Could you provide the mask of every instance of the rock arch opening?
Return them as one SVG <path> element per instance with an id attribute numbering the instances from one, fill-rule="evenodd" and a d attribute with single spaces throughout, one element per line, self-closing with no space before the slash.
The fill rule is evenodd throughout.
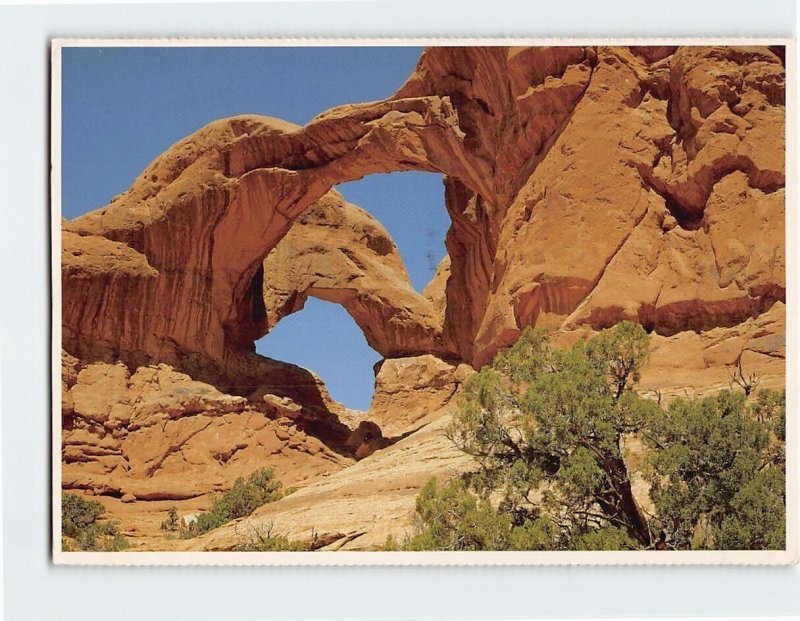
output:
<path id="1" fill-rule="evenodd" d="M 306 302 L 303 310 L 286 317 L 271 331 L 256 342 L 256 353 L 300 366 L 320 376 L 332 398 L 351 409 L 365 411 L 369 409 L 374 389 L 374 366 L 382 357 L 369 346 L 361 330 L 341 305 L 312 298 Z"/>
<path id="2" fill-rule="evenodd" d="M 356 204 L 378 220 L 387 230 L 396 246 L 409 278 L 411 285 L 416 292 L 423 293 L 435 275 L 438 267 L 447 255 L 445 236 L 452 223 L 445 208 L 443 175 L 419 171 L 407 171 L 370 175 L 361 179 L 340 184 L 336 188 L 348 202 Z"/>
<path id="3" fill-rule="evenodd" d="M 293 223 L 285 237 L 268 253 L 250 283 L 253 324 L 263 326 L 264 335 L 255 339 L 255 353 L 301 366 L 322 376 L 333 398 L 352 409 L 369 410 L 374 384 L 373 366 L 385 357 L 416 354 L 441 338 L 449 264 L 444 238 L 451 223 L 444 205 L 444 185 L 442 175 L 411 172 L 372 175 L 338 186 L 313 205 Z M 393 350 L 388 338 L 400 344 Z"/>

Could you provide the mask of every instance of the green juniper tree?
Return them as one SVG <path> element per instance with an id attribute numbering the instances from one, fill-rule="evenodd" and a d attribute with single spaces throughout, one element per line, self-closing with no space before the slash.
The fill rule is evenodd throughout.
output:
<path id="1" fill-rule="evenodd" d="M 650 494 L 656 508 L 653 523 L 676 548 L 759 549 L 782 549 L 785 544 L 785 395 L 772 391 L 761 391 L 753 405 L 747 405 L 744 393 L 725 390 L 715 396 L 696 400 L 677 399 L 650 421 L 645 438 L 651 447 L 650 460 L 652 466 Z"/>
<path id="2" fill-rule="evenodd" d="M 415 533 L 402 545 L 407 549 L 656 549 L 700 547 L 781 547 L 783 538 L 785 402 L 779 392 L 761 391 L 755 404 L 748 405 L 744 396 L 728 391 L 704 400 L 675 399 L 667 408 L 634 392 L 641 368 L 648 360 L 649 336 L 638 324 L 624 322 L 566 350 L 552 350 L 545 331 L 528 329 L 513 347 L 469 379 L 447 432 L 450 439 L 476 461 L 477 469 L 443 485 L 431 480 L 417 498 Z M 633 494 L 630 470 L 623 451 L 627 441 L 636 438 L 644 442 L 654 515 L 646 514 Z"/>
<path id="3" fill-rule="evenodd" d="M 115 521 L 104 520 L 100 519 L 105 511 L 103 504 L 94 500 L 85 500 L 81 496 L 70 493 L 62 493 L 61 500 L 62 534 L 62 548 L 66 551 L 120 551 L 126 549 L 130 546 L 129 542 L 119 531 L 119 524 Z"/>

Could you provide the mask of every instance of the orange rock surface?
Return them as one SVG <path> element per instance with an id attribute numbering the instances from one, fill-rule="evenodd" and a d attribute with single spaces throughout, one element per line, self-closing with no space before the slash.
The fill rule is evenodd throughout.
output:
<path id="1" fill-rule="evenodd" d="M 443 312 L 430 300 L 414 290 L 395 244 L 383 226 L 366 212 L 354 205 L 346 203 L 337 192 L 331 191 L 300 215 L 287 234 L 267 256 L 263 264 L 263 297 L 266 315 L 266 330 L 270 329 L 286 315 L 301 310 L 309 296 L 340 304 L 346 309 L 363 331 L 369 345 L 388 359 L 416 353 L 433 353 L 444 356 L 450 354 L 442 343 Z"/>
<path id="2" fill-rule="evenodd" d="M 334 471 L 352 463 L 352 459 L 324 443 L 314 435 L 313 421 L 306 417 L 301 406 L 289 400 L 272 397 L 259 401 L 222 393 L 210 385 L 196 381 L 164 364 L 138 368 L 133 373 L 123 364 L 92 363 L 84 366 L 67 354 L 63 354 L 66 378 L 63 383 L 62 486 L 66 489 L 81 489 L 122 498 L 129 494 L 140 500 L 182 500 L 229 489 L 237 477 L 246 476 L 260 467 L 276 467 L 285 486 L 295 485 L 326 472 Z"/>

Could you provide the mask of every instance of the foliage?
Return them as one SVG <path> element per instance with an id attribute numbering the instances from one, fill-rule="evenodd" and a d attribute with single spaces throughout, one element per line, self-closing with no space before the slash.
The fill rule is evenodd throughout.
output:
<path id="1" fill-rule="evenodd" d="M 290 541 L 285 535 L 274 533 L 272 524 L 264 526 L 252 526 L 240 537 L 240 541 L 234 549 L 235 551 L 256 552 L 297 551 L 309 551 L 310 547 L 308 543 L 294 541 Z"/>
<path id="2" fill-rule="evenodd" d="M 740 355 L 737 361 L 737 369 L 730 374 L 730 384 L 732 388 L 735 385 L 742 389 L 747 397 L 757 388 L 760 381 L 755 373 L 745 375 L 742 366 L 742 356 Z"/>
<path id="3" fill-rule="evenodd" d="M 553 350 L 544 331 L 527 329 L 515 345 L 469 379 L 447 433 L 456 446 L 476 460 L 476 470 L 442 485 L 431 479 L 417 497 L 414 533 L 401 544 L 391 541 L 386 544 L 412 550 L 507 550 L 530 549 L 593 550 L 783 547 L 784 538 L 785 400 L 782 394 L 762 389 L 749 404 L 744 395 L 727 390 L 712 398 L 675 400 L 666 407 L 633 391 L 649 353 L 649 335 L 637 324 L 623 322 L 565 350 Z M 624 447 L 635 438 L 646 445 L 643 476 L 649 481 L 654 515 L 645 513 L 634 493 Z"/>
<path id="4" fill-rule="evenodd" d="M 401 549 L 401 547 L 398 541 L 393 534 L 388 534 L 383 545 L 380 549 L 382 551 L 397 551 Z"/>
<path id="5" fill-rule="evenodd" d="M 267 503 L 275 501 L 281 497 L 280 489 L 282 484 L 275 478 L 275 472 L 270 468 L 262 468 L 253 472 L 245 482 L 242 478 L 238 478 L 231 489 L 222 497 L 230 520 L 248 516 L 257 508 Z"/>
<path id="6" fill-rule="evenodd" d="M 61 502 L 62 524 L 62 534 L 67 537 L 73 538 L 77 538 L 82 531 L 94 524 L 97 519 L 103 514 L 105 510 L 103 505 L 97 501 L 88 501 L 76 494 L 66 493 L 62 493 Z"/>
<path id="7" fill-rule="evenodd" d="M 502 549 L 506 547 L 511 528 L 510 518 L 495 511 L 485 499 L 480 499 L 468 492 L 463 481 L 457 478 L 440 487 L 435 478 L 429 481 L 421 491 L 416 502 L 417 534 L 408 541 L 404 548 L 410 550 L 465 550 Z"/>
<path id="8" fill-rule="evenodd" d="M 771 391 L 761 391 L 754 405 L 748 407 L 744 394 L 725 390 L 714 397 L 695 400 L 676 400 L 651 421 L 646 439 L 653 448 L 650 459 L 653 468 L 650 494 L 657 511 L 653 524 L 665 533 L 666 539 L 678 548 L 781 549 L 785 546 L 785 396 Z"/>
<path id="9" fill-rule="evenodd" d="M 246 481 L 240 477 L 236 479 L 232 488 L 213 502 L 210 511 L 199 515 L 196 521 L 186 526 L 182 534 L 185 537 L 192 537 L 212 530 L 232 520 L 248 516 L 259 507 L 270 502 L 277 500 L 281 497 L 281 483 L 275 479 L 275 472 L 270 468 L 262 468 L 253 472 Z"/>
<path id="10" fill-rule="evenodd" d="M 477 497 L 470 492 L 462 479 L 455 478 L 440 486 L 433 477 L 422 490 L 416 501 L 416 534 L 403 543 L 402 549 L 411 551 L 430 550 L 519 550 L 524 549 L 543 550 L 551 548 L 557 534 L 551 522 L 539 519 L 531 520 L 519 526 L 513 525 L 512 516 L 507 513 L 496 510 L 487 499 Z M 391 539 L 387 539 L 386 549 L 399 546 Z"/>
<path id="11" fill-rule="evenodd" d="M 129 548 L 129 542 L 119 531 L 118 522 L 99 519 L 105 511 L 104 505 L 97 501 L 89 501 L 76 494 L 62 493 L 62 550 L 67 551 L 120 551 Z"/>

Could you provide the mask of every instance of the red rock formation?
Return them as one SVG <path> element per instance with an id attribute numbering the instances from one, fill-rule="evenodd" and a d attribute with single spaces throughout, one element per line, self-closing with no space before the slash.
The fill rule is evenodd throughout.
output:
<path id="1" fill-rule="evenodd" d="M 270 396 L 259 401 L 225 394 L 207 384 L 196 381 L 164 364 L 136 369 L 133 373 L 123 364 L 96 363 L 84 365 L 66 353 L 63 357 L 63 385 L 62 486 L 66 489 L 84 489 L 96 493 L 142 500 L 181 500 L 228 489 L 236 479 L 264 466 L 279 466 L 279 478 L 288 486 L 346 466 L 353 462 L 310 434 L 314 423 L 304 416 L 303 407 L 289 400 Z"/>
<path id="2" fill-rule="evenodd" d="M 447 284 L 447 304 L 445 319 L 445 339 L 455 347 L 464 360 L 473 362 L 475 339 L 491 296 L 498 267 L 496 262 L 498 237 L 509 206 L 532 172 L 546 156 L 588 87 L 598 57 L 594 48 L 568 47 L 541 48 L 432 48 L 424 54 L 415 72 L 396 96 L 440 95 L 452 102 L 457 112 L 466 150 L 483 181 L 479 188 L 457 174 L 447 173 L 445 202 L 453 223 L 445 241 L 451 261 L 451 274 Z"/>
<path id="3" fill-rule="evenodd" d="M 376 375 L 375 391 L 368 416 L 370 420 L 378 424 L 386 436 L 395 437 L 410 433 L 420 428 L 430 421 L 430 415 L 441 410 L 452 398 L 472 369 L 467 365 L 453 366 L 432 355 L 391 359 L 382 362 Z"/>
<path id="4" fill-rule="evenodd" d="M 769 48 L 695 48 L 644 50 L 638 48 L 433 48 L 424 54 L 415 73 L 390 101 L 334 108 L 302 128 L 264 117 L 243 117 L 216 122 L 174 146 L 150 166 L 128 191 L 103 209 L 69 223 L 64 238 L 64 344 L 77 353 L 105 348 L 113 354 L 186 364 L 187 357 L 232 373 L 268 326 L 261 301 L 261 261 L 288 231 L 292 221 L 336 184 L 376 172 L 417 169 L 446 173 L 446 205 L 454 223 L 446 238 L 451 261 L 443 343 L 469 362 L 482 362 L 527 324 L 558 326 L 584 302 L 574 321 L 600 326 L 622 317 L 634 317 L 664 333 L 740 321 L 784 298 L 782 258 L 755 261 L 730 291 L 727 272 L 700 298 L 681 283 L 708 275 L 705 258 L 718 249 L 709 240 L 731 232 L 720 220 L 756 217 L 764 226 L 742 226 L 746 239 L 726 240 L 720 262 L 730 253 L 736 265 L 750 264 L 750 250 L 764 232 L 780 230 L 783 176 L 783 64 Z M 662 257 L 658 281 L 677 284 L 665 298 L 650 285 L 643 300 L 598 300 L 606 282 L 626 281 L 608 266 L 638 242 Z M 421 349 L 404 328 L 384 337 L 374 327 L 367 329 L 385 354 Z M 744 192 L 740 205 L 762 204 L 758 215 L 723 212 L 720 206 Z M 662 246 L 685 254 L 691 246 L 698 259 L 671 265 Z M 691 240 L 677 241 L 686 231 L 698 231 Z M 125 269 L 114 267 L 124 254 Z"/>
<path id="5" fill-rule="evenodd" d="M 391 101 L 332 109 L 302 128 L 264 117 L 244 117 L 215 122 L 174 146 L 151 165 L 128 191 L 106 207 L 69 222 L 67 230 L 83 237 L 98 236 L 126 245 L 150 277 L 129 278 L 101 270 L 109 250 L 93 242 L 93 252 L 83 260 L 95 263 L 92 285 L 72 285 L 76 272 L 66 270 L 63 279 L 65 344 L 70 351 L 89 353 L 103 349 L 113 356 L 140 357 L 186 365 L 188 360 L 202 359 L 204 367 L 216 366 L 222 374 L 239 372 L 242 356 L 267 327 L 260 299 L 260 264 L 289 229 L 291 222 L 336 184 L 376 172 L 415 169 L 440 171 L 449 176 L 448 207 L 455 221 L 447 242 L 455 266 L 448 286 L 463 297 L 468 290 L 462 314 L 447 314 L 445 337 L 464 357 L 469 358 L 471 336 L 486 294 L 499 225 L 516 183 L 508 180 L 508 171 L 534 167 L 535 162 L 523 163 L 525 153 L 545 151 L 547 140 L 566 119 L 588 80 L 595 53 L 581 48 L 519 51 L 502 48 L 441 48 L 425 53 L 416 72 Z M 531 110 L 540 105 L 549 110 L 544 123 L 531 123 Z M 63 236 L 65 263 L 73 253 L 73 236 Z"/>
<path id="6" fill-rule="evenodd" d="M 515 339 L 521 327 L 533 324 L 555 328 L 588 324 L 598 329 L 629 318 L 663 334 L 731 325 L 757 315 L 785 296 L 783 237 L 784 69 L 780 59 L 767 49 L 690 47 L 643 58 L 624 48 L 601 48 L 589 86 L 557 140 L 517 194 L 504 221 L 494 267 L 493 289 L 475 341 L 476 363 L 486 361 L 498 347 Z"/>

